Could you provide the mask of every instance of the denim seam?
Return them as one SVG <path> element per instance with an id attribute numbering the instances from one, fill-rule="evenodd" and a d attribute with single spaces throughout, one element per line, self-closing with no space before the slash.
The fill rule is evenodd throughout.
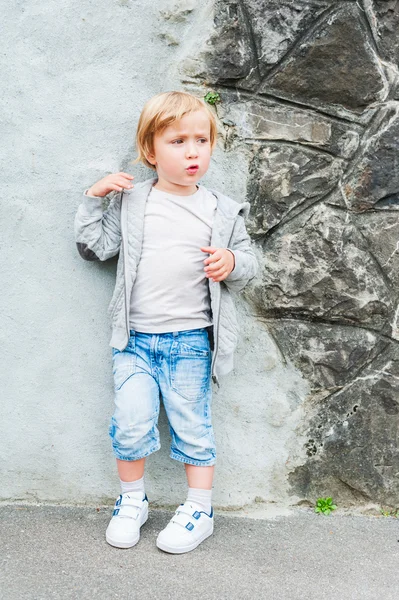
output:
<path id="1" fill-rule="evenodd" d="M 197 461 L 190 459 L 185 459 L 171 452 L 170 454 L 170 458 L 186 464 L 188 464 L 196 466 L 212 466 L 214 465 L 216 461 L 216 457 L 207 461 Z"/>

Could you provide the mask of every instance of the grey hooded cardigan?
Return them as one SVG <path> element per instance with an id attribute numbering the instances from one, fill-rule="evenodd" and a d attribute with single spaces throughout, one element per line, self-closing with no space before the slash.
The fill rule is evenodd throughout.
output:
<path id="1" fill-rule="evenodd" d="M 125 190 L 113 196 L 106 210 L 103 210 L 103 199 L 84 196 L 75 216 L 75 237 L 79 253 L 84 259 L 105 261 L 119 253 L 115 288 L 108 310 L 112 326 L 112 334 L 110 345 L 122 351 L 128 345 L 129 335 L 129 317 L 130 297 L 135 280 L 142 247 L 146 201 L 153 185 L 157 180 L 156 178 L 136 184 L 132 190 Z M 217 191 L 210 190 L 218 200 L 215 214 L 210 245 L 214 247 L 231 249 L 235 257 L 235 267 L 225 280 L 216 283 L 209 279 L 209 285 L 213 325 L 208 330 L 213 354 L 211 370 L 213 381 L 219 385 L 218 376 L 226 374 L 234 368 L 233 358 L 238 339 L 239 328 L 233 300 L 230 292 L 239 292 L 257 274 L 258 264 L 245 225 L 245 219 L 248 215 L 250 207 L 248 202 L 238 203 Z"/>

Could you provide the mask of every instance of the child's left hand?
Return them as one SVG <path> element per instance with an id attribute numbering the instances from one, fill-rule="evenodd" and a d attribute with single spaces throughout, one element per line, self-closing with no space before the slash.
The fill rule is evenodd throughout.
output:
<path id="1" fill-rule="evenodd" d="M 224 248 L 204 247 L 200 247 L 201 251 L 202 251 L 212 255 L 203 261 L 206 266 L 204 269 L 208 278 L 212 278 L 216 282 L 224 281 L 234 268 L 235 264 L 234 254 L 229 250 Z"/>

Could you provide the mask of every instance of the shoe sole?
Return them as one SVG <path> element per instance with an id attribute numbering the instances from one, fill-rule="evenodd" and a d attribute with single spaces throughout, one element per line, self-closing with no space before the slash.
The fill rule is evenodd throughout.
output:
<path id="1" fill-rule="evenodd" d="M 129 542 L 123 542 L 116 540 L 111 539 L 106 533 L 106 542 L 110 545 L 117 548 L 126 549 L 130 548 L 136 545 L 138 542 L 140 538 L 140 529 L 137 536 L 134 540 L 133 540 Z M 145 524 L 148 518 L 148 507 L 147 509 L 142 522 L 140 526 L 140 528 Z"/>
<path id="2" fill-rule="evenodd" d="M 213 526 L 211 530 L 203 534 L 203 536 L 193 543 L 188 546 L 178 548 L 169 546 L 157 540 L 156 544 L 158 548 L 165 552 L 175 554 L 180 554 L 192 551 L 202 542 L 206 539 L 213 534 Z"/>

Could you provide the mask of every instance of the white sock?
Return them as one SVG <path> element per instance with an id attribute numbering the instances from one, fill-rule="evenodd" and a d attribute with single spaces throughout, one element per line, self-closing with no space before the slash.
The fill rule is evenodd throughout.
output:
<path id="1" fill-rule="evenodd" d="M 193 488 L 189 487 L 188 492 L 187 501 L 194 502 L 202 507 L 205 512 L 210 515 L 212 508 L 212 489 L 210 490 L 197 488 Z"/>
<path id="2" fill-rule="evenodd" d="M 120 480 L 122 494 L 129 492 L 137 492 L 141 491 L 144 495 L 145 493 L 144 480 L 144 475 L 143 477 L 135 481 L 129 482 L 127 482 Z"/>

